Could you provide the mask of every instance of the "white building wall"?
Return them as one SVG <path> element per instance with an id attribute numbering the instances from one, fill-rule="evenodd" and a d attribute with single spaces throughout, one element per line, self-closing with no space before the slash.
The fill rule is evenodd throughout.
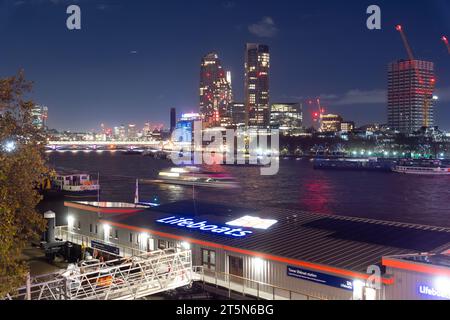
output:
<path id="1" fill-rule="evenodd" d="M 386 286 L 385 291 L 387 301 L 388 300 L 432 300 L 437 298 L 428 295 L 422 294 L 418 291 L 420 286 L 425 286 L 437 289 L 438 285 L 439 278 L 428 274 L 392 268 L 387 268 L 387 273 L 392 274 L 395 280 L 395 284 L 390 286 Z"/>

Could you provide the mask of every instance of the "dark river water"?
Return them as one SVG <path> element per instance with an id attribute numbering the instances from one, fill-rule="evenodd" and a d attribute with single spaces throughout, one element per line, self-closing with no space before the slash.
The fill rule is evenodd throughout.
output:
<path id="1" fill-rule="evenodd" d="M 210 188 L 195 188 L 195 198 L 201 200 L 253 207 L 278 207 L 302 210 L 325 214 L 350 216 L 437 226 L 450 227 L 450 176 L 433 177 L 402 175 L 390 173 L 343 171 L 318 171 L 313 169 L 309 160 L 298 161 L 292 160 L 280 160 L 280 172 L 275 176 L 261 176 L 259 168 L 215 166 L 209 169 L 231 173 L 240 183 L 241 188 L 236 190 L 226 190 Z M 95 175 L 99 172 L 102 190 L 101 201 L 116 201 L 133 202 L 136 178 L 156 178 L 159 171 L 173 166 L 171 162 L 138 155 L 124 155 L 118 152 L 89 153 L 81 152 L 70 152 L 60 153 L 56 152 L 49 154 L 50 163 L 57 168 L 74 169 L 87 172 Z M 189 187 L 166 185 L 140 185 L 140 200 L 149 200 L 157 194 L 162 203 L 193 198 L 193 189 Z M 61 202 L 42 203 L 41 210 L 51 209 L 57 212 L 64 210 Z"/>

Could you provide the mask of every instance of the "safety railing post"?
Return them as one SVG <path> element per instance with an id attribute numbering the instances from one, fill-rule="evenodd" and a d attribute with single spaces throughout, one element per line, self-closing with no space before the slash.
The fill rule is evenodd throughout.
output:
<path id="1" fill-rule="evenodd" d="M 258 301 L 260 298 L 259 294 L 260 290 L 259 286 L 259 282 L 257 282 L 257 297 Z"/>
<path id="2" fill-rule="evenodd" d="M 231 298 L 231 278 L 229 274 L 228 277 L 228 290 L 229 288 L 228 292 L 228 296 L 230 300 Z"/>
<path id="3" fill-rule="evenodd" d="M 31 300 L 31 277 L 29 272 L 27 273 L 26 282 L 26 300 Z"/>

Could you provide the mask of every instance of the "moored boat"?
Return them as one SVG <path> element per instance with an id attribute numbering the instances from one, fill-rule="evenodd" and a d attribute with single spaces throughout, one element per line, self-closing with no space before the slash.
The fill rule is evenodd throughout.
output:
<path id="1" fill-rule="evenodd" d="M 98 181 L 92 179 L 90 175 L 85 173 L 72 173 L 68 174 L 60 173 L 52 178 L 47 178 L 41 189 L 41 192 L 45 198 L 63 197 L 73 199 L 97 198 L 100 191 L 100 186 Z"/>
<path id="2" fill-rule="evenodd" d="M 450 167 L 444 165 L 441 161 L 437 160 L 429 160 L 425 161 L 416 162 L 412 161 L 401 161 L 398 165 L 393 167 L 392 171 L 397 173 L 419 175 L 450 175 Z"/>

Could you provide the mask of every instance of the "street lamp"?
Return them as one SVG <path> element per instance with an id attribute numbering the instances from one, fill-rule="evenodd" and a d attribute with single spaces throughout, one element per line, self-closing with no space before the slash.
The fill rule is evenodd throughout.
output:
<path id="1" fill-rule="evenodd" d="M 13 141 L 6 141 L 3 145 L 3 150 L 8 153 L 11 153 L 16 150 L 16 143 Z"/>

